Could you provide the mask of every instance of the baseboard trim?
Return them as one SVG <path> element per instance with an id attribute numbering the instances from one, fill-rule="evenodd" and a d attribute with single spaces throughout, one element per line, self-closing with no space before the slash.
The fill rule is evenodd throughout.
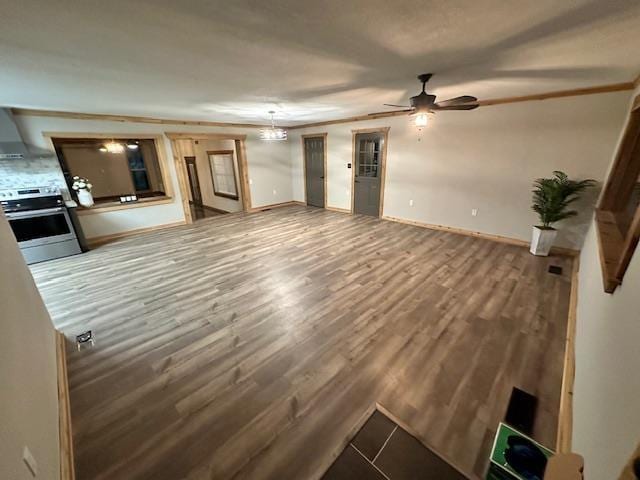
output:
<path id="1" fill-rule="evenodd" d="M 60 460 L 60 476 L 61 480 L 75 480 L 74 457 L 69 392 L 66 357 L 66 339 L 63 333 L 56 331 L 56 354 L 57 358 L 58 386 L 59 424 Z"/>
<path id="2" fill-rule="evenodd" d="M 562 380 L 556 442 L 556 451 L 559 453 L 571 453 L 572 443 L 573 415 L 573 393 L 575 377 L 575 342 L 577 315 L 578 285 L 579 279 L 579 257 L 574 257 L 571 278 L 571 284 L 569 308 L 567 323 L 567 329 L 565 343 L 565 350 L 563 366 L 563 375 Z"/>
<path id="3" fill-rule="evenodd" d="M 306 203 L 299 201 L 288 201 L 279 203 L 260 206 L 249 209 L 249 213 L 254 213 L 276 208 L 298 205 L 306 206 Z"/>
<path id="4" fill-rule="evenodd" d="M 185 225 L 184 219 L 183 221 L 164 224 L 121 232 L 114 234 L 89 238 L 87 240 L 89 247 L 92 248 L 109 243 L 115 240 L 149 232 L 178 226 Z"/>
<path id="5" fill-rule="evenodd" d="M 489 240 L 521 247 L 529 248 L 529 242 L 509 237 L 475 231 L 440 225 L 426 223 L 418 221 L 389 216 L 382 216 L 381 219 L 404 224 L 435 230 L 442 231 Z M 572 249 L 561 247 L 553 247 L 551 251 L 554 254 L 574 257 L 579 255 L 579 251 Z"/>
<path id="6" fill-rule="evenodd" d="M 348 209 L 345 209 L 337 207 L 326 206 L 325 209 L 331 211 L 350 214 L 352 212 Z"/>

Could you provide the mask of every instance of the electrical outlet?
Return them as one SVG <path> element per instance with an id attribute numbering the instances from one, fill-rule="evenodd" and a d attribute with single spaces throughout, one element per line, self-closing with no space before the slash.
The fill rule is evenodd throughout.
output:
<path id="1" fill-rule="evenodd" d="M 474 208 L 471 212 L 472 216 L 474 216 L 474 217 L 478 215 L 478 209 Z"/>
<path id="2" fill-rule="evenodd" d="M 36 477 L 38 472 L 38 468 L 37 463 L 34 457 L 27 446 L 24 446 L 23 451 L 23 461 L 34 478 Z"/>
<path id="3" fill-rule="evenodd" d="M 414 206 L 414 201 L 415 200 L 411 199 L 409 201 L 409 206 L 412 207 Z"/>
<path id="4" fill-rule="evenodd" d="M 249 179 L 249 185 L 252 185 L 253 183 L 252 179 Z"/>
<path id="5" fill-rule="evenodd" d="M 275 189 L 273 189 L 273 195 L 276 196 L 277 194 L 277 190 Z"/>

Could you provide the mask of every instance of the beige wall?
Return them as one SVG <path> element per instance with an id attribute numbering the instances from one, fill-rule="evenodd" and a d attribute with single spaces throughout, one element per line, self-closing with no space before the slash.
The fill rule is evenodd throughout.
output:
<path id="1" fill-rule="evenodd" d="M 351 170 L 346 167 L 352 160 L 352 129 L 390 126 L 384 211 L 384 215 L 509 237 L 529 241 L 531 233 L 531 226 L 539 221 L 530 208 L 532 183 L 536 177 L 550 176 L 553 170 L 565 170 L 571 177 L 603 180 L 623 119 L 630 92 L 614 93 L 484 107 L 468 112 L 442 112 L 435 115 L 420 137 L 408 116 L 290 131 L 294 200 L 304 201 L 301 134 L 328 132 L 328 206 L 349 209 L 351 197 Z M 580 249 L 590 220 L 590 210 L 583 207 L 583 215 L 559 224 L 558 245 Z M 471 216 L 472 209 L 478 209 L 478 216 Z"/>
<path id="2" fill-rule="evenodd" d="M 574 408 L 573 449 L 585 457 L 585 475 L 587 479 L 617 479 L 619 474 L 640 440 L 640 289 L 640 254 L 637 248 L 622 283 L 613 294 L 604 294 L 595 223 L 592 222 L 580 259 L 579 283 L 576 334 L 576 374 L 573 398 Z M 639 88 L 634 96 L 640 93 Z"/>
<path id="3" fill-rule="evenodd" d="M 38 479 L 59 479 L 59 447 L 58 424 L 57 372 L 54 328 L 4 215 L 0 214 L 0 478 L 8 480 L 29 480 L 33 478 L 22 460 L 23 447 L 27 445 L 38 463 Z"/>
<path id="4" fill-rule="evenodd" d="M 237 157 L 234 140 L 200 140 L 195 146 L 196 161 L 203 202 L 204 205 L 229 212 L 236 212 L 242 210 L 241 195 L 238 172 Z M 234 165 L 235 163 L 237 186 L 239 199 L 235 200 L 215 195 L 212 177 L 207 151 L 219 151 L 221 150 L 232 150 L 234 153 Z"/>

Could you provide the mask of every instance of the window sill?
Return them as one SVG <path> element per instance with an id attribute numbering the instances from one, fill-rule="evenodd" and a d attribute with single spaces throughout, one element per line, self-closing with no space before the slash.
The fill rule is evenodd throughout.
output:
<path id="1" fill-rule="evenodd" d="M 76 209 L 77 214 L 81 216 L 103 213 L 114 211 L 126 210 L 136 208 L 155 206 L 165 204 L 173 203 L 174 199 L 170 197 L 165 196 L 161 197 L 156 197 L 142 198 L 135 202 L 123 204 L 119 202 L 108 202 L 97 204 L 89 208 L 78 206 Z"/>
<path id="2" fill-rule="evenodd" d="M 617 276 L 617 274 L 625 241 L 611 212 L 600 210 L 596 210 L 596 220 L 600 258 L 605 293 L 613 293 L 617 287 L 621 282 Z"/>

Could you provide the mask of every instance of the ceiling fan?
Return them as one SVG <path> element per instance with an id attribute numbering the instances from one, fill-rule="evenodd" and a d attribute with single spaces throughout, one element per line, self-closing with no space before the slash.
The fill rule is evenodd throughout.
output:
<path id="1" fill-rule="evenodd" d="M 436 102 L 436 96 L 429 94 L 425 90 L 426 84 L 432 76 L 430 73 L 422 74 L 417 77 L 422 84 L 422 92 L 419 94 L 410 98 L 410 106 L 406 106 L 389 104 L 383 104 L 386 106 L 403 108 L 411 115 L 417 115 L 416 124 L 426 124 L 426 114 L 439 111 L 456 110 L 472 110 L 479 107 L 477 98 L 469 95 L 461 96 L 446 100 Z"/>

